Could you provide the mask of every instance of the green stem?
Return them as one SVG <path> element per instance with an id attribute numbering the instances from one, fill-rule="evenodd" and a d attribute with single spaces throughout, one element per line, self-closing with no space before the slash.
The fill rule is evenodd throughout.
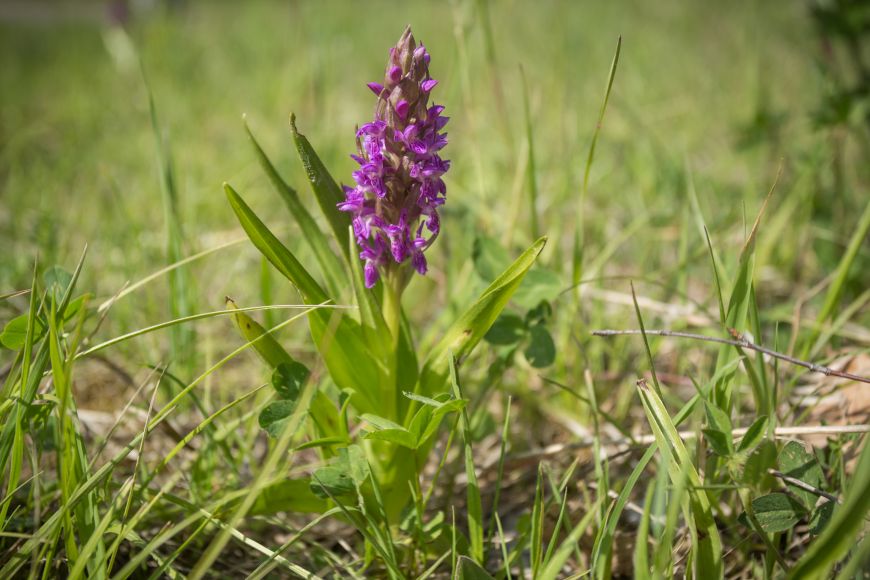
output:
<path id="1" fill-rule="evenodd" d="M 393 270 L 384 277 L 384 288 L 382 306 L 382 310 L 385 322 L 390 333 L 392 342 L 391 346 L 389 363 L 391 383 L 390 404 L 388 418 L 392 420 L 400 420 L 399 414 L 401 393 L 399 392 L 398 375 L 399 362 L 398 357 L 402 317 L 401 297 L 404 286 L 402 282 L 401 272 Z"/>
<path id="2" fill-rule="evenodd" d="M 384 288 L 382 308 L 385 321 L 395 344 L 398 344 L 401 320 L 401 289 L 399 283 L 399 278 L 397 274 L 391 273 L 384 277 Z"/>

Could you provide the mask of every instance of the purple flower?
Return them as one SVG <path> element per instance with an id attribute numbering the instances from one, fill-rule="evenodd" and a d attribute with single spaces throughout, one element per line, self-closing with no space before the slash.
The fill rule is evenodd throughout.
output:
<path id="1" fill-rule="evenodd" d="M 408 272 L 402 265 L 407 261 L 419 274 L 425 274 L 428 267 L 424 252 L 434 241 L 441 229 L 437 208 L 446 202 L 446 186 L 442 177 L 449 169 L 450 163 L 438 154 L 447 144 L 447 133 L 440 133 L 450 118 L 441 116 L 444 106 L 429 104 L 429 95 L 439 82 L 429 76 L 430 55 L 422 44 L 417 45 L 409 27 L 405 31 L 396 46 L 391 48 L 383 82 L 372 82 L 367 85 L 377 97 L 374 120 L 361 126 L 356 133 L 357 153 L 351 156 L 360 167 L 352 174 L 356 187 L 344 187 L 345 201 L 338 204 L 339 210 L 351 213 L 355 238 L 361 250 L 360 259 L 364 261 L 365 285 L 371 288 L 383 274 L 395 271 Z"/>

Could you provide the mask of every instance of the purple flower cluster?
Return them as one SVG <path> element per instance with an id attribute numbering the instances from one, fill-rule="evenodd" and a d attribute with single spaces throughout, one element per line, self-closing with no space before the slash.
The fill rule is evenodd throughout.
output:
<path id="1" fill-rule="evenodd" d="M 373 82 L 368 85 L 378 98 L 375 113 L 375 120 L 359 128 L 356 135 L 358 153 L 351 157 L 361 166 L 353 174 L 356 187 L 344 186 L 346 200 L 338 205 L 339 210 L 353 213 L 352 222 L 356 240 L 361 249 L 360 258 L 365 261 L 365 285 L 372 288 L 382 274 L 398 268 L 408 259 L 419 274 L 426 274 L 427 264 L 424 252 L 434 241 L 440 230 L 438 207 L 445 202 L 446 188 L 442 176 L 449 168 L 450 162 L 441 158 L 438 153 L 447 143 L 446 133 L 440 132 L 449 119 L 441 116 L 444 106 L 428 104 L 429 94 L 438 82 L 430 78 L 428 68 L 430 56 L 422 44 L 417 47 L 409 26 L 397 44 L 391 50 L 383 84 Z"/>

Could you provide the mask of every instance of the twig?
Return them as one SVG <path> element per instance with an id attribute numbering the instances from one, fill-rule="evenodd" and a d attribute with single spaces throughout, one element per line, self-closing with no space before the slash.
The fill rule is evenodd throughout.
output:
<path id="1" fill-rule="evenodd" d="M 862 434 L 870 433 L 870 425 L 846 425 L 840 426 L 818 425 L 805 426 L 777 427 L 774 431 L 774 437 L 781 438 L 815 435 L 829 435 Z M 509 460 L 514 462 L 541 458 L 560 454 L 572 450 L 577 450 L 592 447 L 593 442 L 591 437 L 576 442 L 556 444 L 510 456 Z M 638 447 L 649 445 L 656 442 L 655 436 L 651 434 L 638 436 L 633 439 L 628 438 L 606 439 L 601 440 L 602 447 L 628 446 L 627 450 L 620 451 L 619 453 Z M 678 435 L 683 440 L 689 440 L 697 437 L 698 433 L 694 431 L 679 431 Z M 735 439 L 744 437 L 749 428 L 738 428 L 731 431 Z"/>
<path id="2" fill-rule="evenodd" d="M 735 339 L 728 339 L 678 331 L 660 330 L 647 330 L 643 332 L 639 330 L 598 330 L 591 333 L 595 336 L 606 337 L 625 335 L 639 335 L 643 334 L 657 336 L 683 338 L 723 344 L 749 349 L 792 364 L 803 367 L 813 372 L 870 384 L 870 378 L 864 377 L 813 363 L 804 361 L 750 342 L 734 331 Z"/>
<path id="3" fill-rule="evenodd" d="M 773 469 L 768 469 L 769 474 L 782 480 L 790 485 L 794 486 L 813 494 L 822 497 L 839 504 L 841 502 L 836 496 L 819 489 L 800 480 Z"/>

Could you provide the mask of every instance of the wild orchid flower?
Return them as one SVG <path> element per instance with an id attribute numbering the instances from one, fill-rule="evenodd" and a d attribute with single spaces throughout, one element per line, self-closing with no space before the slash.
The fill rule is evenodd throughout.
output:
<path id="1" fill-rule="evenodd" d="M 446 188 L 442 176 L 449 169 L 450 161 L 441 158 L 439 152 L 447 143 L 447 134 L 440 132 L 450 119 L 441 116 L 444 106 L 429 104 L 429 95 L 438 82 L 429 76 L 430 55 L 421 42 L 418 47 L 409 26 L 390 53 L 383 83 L 373 82 L 367 85 L 377 97 L 374 120 L 361 126 L 356 133 L 357 154 L 351 156 L 360 166 L 353 174 L 356 187 L 344 186 L 345 200 L 337 208 L 352 213 L 353 229 L 364 265 L 365 285 L 371 289 L 383 275 L 398 295 L 412 273 L 405 265 L 408 261 L 419 274 L 427 273 L 427 263 L 424 253 L 435 240 L 440 230 L 438 207 L 445 202 Z"/>

